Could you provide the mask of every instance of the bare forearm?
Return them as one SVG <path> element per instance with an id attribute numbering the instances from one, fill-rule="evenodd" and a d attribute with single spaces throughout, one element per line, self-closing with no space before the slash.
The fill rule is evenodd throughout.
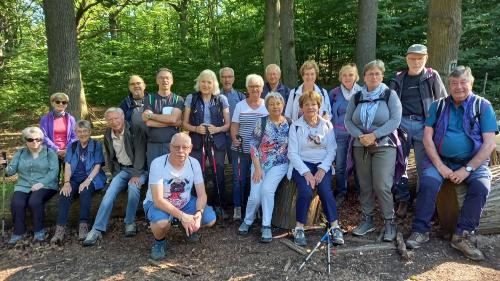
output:
<path id="1" fill-rule="evenodd" d="M 496 147 L 496 145 L 494 137 L 494 133 L 484 133 L 483 136 L 483 143 L 480 148 L 479 150 L 469 162 L 468 165 L 472 167 L 474 170 L 476 169 L 489 158 L 491 154 L 494 150 Z"/>

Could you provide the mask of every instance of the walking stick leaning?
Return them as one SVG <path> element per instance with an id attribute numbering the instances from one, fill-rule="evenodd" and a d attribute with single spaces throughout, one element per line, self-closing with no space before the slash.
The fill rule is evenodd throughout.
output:
<path id="1" fill-rule="evenodd" d="M 204 156 L 206 152 L 206 159 L 207 157 L 209 161 L 209 165 L 213 166 L 212 167 L 212 171 L 214 179 L 215 186 L 213 187 L 216 189 L 218 198 L 219 206 L 220 211 L 221 211 L 220 215 L 221 219 L 220 220 L 222 225 L 224 225 L 224 207 L 222 203 L 222 200 L 218 178 L 215 156 L 214 147 L 214 142 L 213 137 L 210 133 L 208 129 L 208 126 L 205 126 L 206 131 L 205 135 L 204 144 Z"/>
<path id="2" fill-rule="evenodd" d="M 332 273 L 331 272 L 331 249 L 332 245 L 331 236 L 331 231 L 332 231 L 334 227 L 332 225 L 325 233 L 315 246 L 313 249 L 305 259 L 297 271 L 301 271 L 302 269 L 310 259 L 312 256 L 319 248 L 322 243 L 325 242 L 327 243 L 327 266 L 328 274 Z"/>
<path id="3" fill-rule="evenodd" d="M 6 175 L 7 159 L 6 152 L 2 152 L 2 160 L 5 160 L 5 163 L 2 164 L 3 168 L 2 175 L 2 218 L 2 226 L 1 233 L 2 237 L 5 237 L 5 191 L 6 187 L 5 180 Z"/>
<path id="4" fill-rule="evenodd" d="M 242 210 L 246 209 L 244 208 L 245 204 L 244 205 L 245 192 L 245 188 L 242 184 L 243 180 L 242 181 L 241 161 L 241 160 L 243 156 L 243 141 L 242 137 L 238 134 L 237 136 L 236 134 L 236 138 L 240 143 L 238 147 L 237 145 L 238 155 L 237 161 L 238 177 L 238 182 L 240 187 L 241 195 L 241 200 Z"/>

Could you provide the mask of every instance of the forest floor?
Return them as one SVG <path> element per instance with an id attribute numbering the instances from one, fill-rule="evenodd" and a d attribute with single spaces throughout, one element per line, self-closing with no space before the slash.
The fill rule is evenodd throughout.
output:
<path id="1" fill-rule="evenodd" d="M 500 280 L 500 235 L 478 235 L 478 246 L 486 256 L 486 261 L 473 262 L 451 247 L 448 240 L 441 235 L 438 222 L 434 220 L 430 241 L 411 254 L 409 259 L 403 259 L 396 249 L 395 243 L 380 242 L 380 232 L 376 231 L 361 238 L 353 237 L 350 233 L 360 220 L 360 206 L 357 200 L 350 198 L 338 209 L 342 228 L 346 231 L 345 245 L 337 247 L 332 255 L 331 275 L 327 275 L 326 243 L 322 245 L 299 273 L 298 267 L 304 260 L 305 256 L 287 246 L 284 240 L 293 241 L 289 230 L 273 228 L 274 238 L 270 244 L 259 243 L 260 233 L 257 221 L 248 236 L 236 235 L 239 222 L 231 221 L 201 230 L 202 238 L 200 242 L 192 244 L 184 241 L 184 236 L 176 226 L 172 229 L 167 239 L 167 259 L 161 262 L 153 262 L 148 259 L 153 239 L 152 234 L 142 214 L 138 214 L 139 235 L 127 239 L 123 233 L 123 221 L 119 218 L 113 218 L 101 243 L 92 247 L 83 247 L 77 239 L 76 226 L 72 225 L 63 246 L 31 242 L 32 237 L 13 247 L 7 246 L 6 242 L 10 235 L 10 226 L 5 236 L 0 238 L 0 280 L 233 280 L 441 280 Z M 19 134 L 4 131 L 0 135 L 0 145 L 11 157 L 16 147 L 22 145 Z M 306 231 L 308 246 L 303 249 L 310 252 L 325 232 L 324 228 L 316 227 Z M 412 213 L 408 218 L 398 223 L 405 238 L 409 237 Z M 99 122 L 93 135 L 102 133 L 103 123 Z M 52 236 L 54 226 L 46 228 Z M 377 220 L 378 229 L 382 228 L 382 222 Z M 7 209 L 9 205 L 9 195 L 5 201 Z"/>

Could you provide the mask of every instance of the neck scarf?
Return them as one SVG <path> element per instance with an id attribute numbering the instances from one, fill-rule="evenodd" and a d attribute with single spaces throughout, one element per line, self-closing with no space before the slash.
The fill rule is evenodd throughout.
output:
<path id="1" fill-rule="evenodd" d="M 55 118 L 64 117 L 66 113 L 64 112 L 66 111 L 58 112 L 55 110 L 53 110 L 53 113 Z"/>
<path id="2" fill-rule="evenodd" d="M 371 102 L 365 102 L 361 104 L 360 112 L 360 116 L 363 126 L 365 130 L 370 131 L 371 126 L 375 116 L 380 101 L 374 102 L 372 101 L 379 98 L 384 91 L 388 88 L 383 82 L 372 91 L 368 91 L 366 85 L 361 88 L 362 95 L 361 100 L 367 100 Z"/>
<path id="3" fill-rule="evenodd" d="M 346 89 L 342 83 L 341 85 L 341 89 L 344 97 L 348 102 L 354 94 L 362 90 L 361 86 L 360 86 L 356 83 L 355 82 L 353 86 L 350 91 Z"/>

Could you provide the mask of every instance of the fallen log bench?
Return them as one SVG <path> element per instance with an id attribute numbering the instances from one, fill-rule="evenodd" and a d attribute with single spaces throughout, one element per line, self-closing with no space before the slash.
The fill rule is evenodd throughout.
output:
<path id="1" fill-rule="evenodd" d="M 444 234 L 453 234 L 455 230 L 460 212 L 467 190 L 467 185 L 464 183 L 458 185 L 445 180 L 437 197 L 436 205 L 439 222 Z M 490 192 L 482 213 L 477 233 L 484 234 L 495 234 L 500 233 L 500 165 L 496 165 L 490 167 L 493 176 L 492 179 Z"/>

